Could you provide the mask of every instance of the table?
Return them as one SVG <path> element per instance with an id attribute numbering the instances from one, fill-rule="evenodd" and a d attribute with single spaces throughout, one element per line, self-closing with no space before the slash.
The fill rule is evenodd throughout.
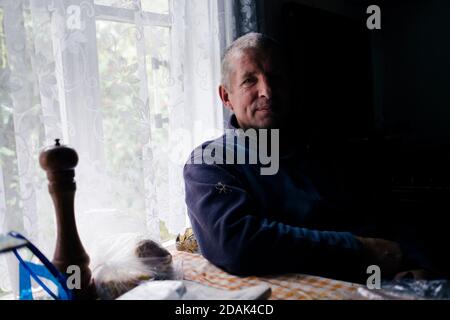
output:
<path id="1" fill-rule="evenodd" d="M 275 276 L 263 277 L 250 276 L 248 277 L 241 277 L 232 275 L 213 265 L 201 255 L 182 251 L 171 251 L 175 265 L 181 265 L 184 280 L 190 280 L 221 289 L 230 290 L 237 290 L 256 285 L 263 284 L 270 285 L 272 292 L 268 300 L 342 300 L 351 299 L 357 297 L 356 291 L 363 285 L 309 275 L 292 273 Z"/>

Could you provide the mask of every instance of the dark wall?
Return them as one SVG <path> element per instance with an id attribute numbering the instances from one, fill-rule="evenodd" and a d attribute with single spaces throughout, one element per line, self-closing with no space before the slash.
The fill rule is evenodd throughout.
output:
<path id="1" fill-rule="evenodd" d="M 382 108 L 385 127 L 391 131 L 400 134 L 406 139 L 427 144 L 450 144 L 450 57 L 450 26 L 448 18 L 450 11 L 450 1 L 428 0 L 426 1 L 414 1 L 387 5 L 384 11 L 380 41 L 375 49 L 380 51 L 380 61 L 375 67 L 380 68 L 381 72 L 380 76 Z"/>
<path id="2" fill-rule="evenodd" d="M 293 144 L 306 145 L 309 156 L 311 174 L 323 196 L 333 202 L 337 202 L 346 207 L 362 207 L 374 211 L 376 194 L 380 188 L 380 167 L 375 165 L 378 156 L 370 146 L 369 138 L 374 135 L 373 77 L 372 72 L 371 38 L 365 23 L 364 15 L 355 15 L 355 7 L 348 6 L 338 7 L 336 1 L 332 2 L 334 10 L 326 10 L 322 7 L 306 5 L 302 2 L 286 2 L 279 4 L 280 17 L 276 26 L 272 27 L 273 33 L 285 46 L 293 85 L 291 127 L 294 128 L 289 137 Z"/>
<path id="3" fill-rule="evenodd" d="M 298 134 L 307 136 L 311 139 L 323 142 L 334 142 L 338 139 L 365 139 L 373 129 L 373 110 L 370 37 L 364 21 L 344 16 L 325 10 L 296 3 L 285 3 L 282 7 L 282 21 L 280 25 L 284 31 L 279 37 L 284 44 L 289 60 L 292 82 L 295 88 L 293 95 L 292 112 L 296 123 L 301 130 Z"/>
<path id="4" fill-rule="evenodd" d="M 279 24 L 279 20 L 282 8 L 287 3 L 295 3 L 307 6 L 313 8 L 319 9 L 347 17 L 357 19 L 361 17 L 361 12 L 365 12 L 364 1 L 352 0 L 262 0 L 261 3 L 265 8 L 265 13 L 264 20 L 266 24 L 264 31 L 274 36 L 279 36 L 282 31 L 282 27 Z"/>
<path id="5" fill-rule="evenodd" d="M 445 229 L 444 218 L 449 209 L 450 188 L 450 23 L 447 17 L 450 13 L 450 1 L 422 0 L 375 1 L 381 8 L 381 30 L 367 30 L 365 23 L 368 16 L 366 9 L 373 1 L 343 0 L 265 0 L 265 32 L 283 41 L 287 48 L 294 77 L 295 91 L 298 96 L 294 127 L 299 141 L 306 136 L 312 138 L 312 150 L 323 172 L 334 179 L 337 189 L 351 194 L 350 198 L 358 199 L 389 217 L 393 225 L 402 227 L 407 223 L 420 223 L 431 228 L 439 225 Z M 294 18 L 288 15 L 289 10 L 295 11 Z"/>
<path id="6" fill-rule="evenodd" d="M 380 6 L 382 17 L 382 30 L 368 31 L 370 42 L 372 66 L 371 70 L 373 114 L 374 128 L 385 134 L 401 140 L 401 143 L 411 145 L 450 145 L 450 42 L 448 38 L 450 34 L 450 24 L 447 18 L 450 12 L 450 2 L 443 0 L 413 0 L 383 1 L 345 0 L 264 0 L 265 24 L 263 31 L 279 39 L 285 37 L 286 32 L 297 33 L 298 37 L 294 41 L 301 41 L 305 32 L 310 32 L 311 36 L 321 36 L 316 30 L 287 30 L 283 10 L 287 4 L 295 3 L 327 12 L 353 20 L 361 26 L 365 28 L 366 10 L 368 5 L 375 3 Z M 330 29 L 330 34 L 335 31 Z"/>

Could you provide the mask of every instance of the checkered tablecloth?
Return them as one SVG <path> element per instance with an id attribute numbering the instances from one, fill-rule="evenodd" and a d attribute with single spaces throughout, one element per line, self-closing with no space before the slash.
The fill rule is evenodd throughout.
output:
<path id="1" fill-rule="evenodd" d="M 300 274 L 285 274 L 277 276 L 263 277 L 240 277 L 232 275 L 213 265 L 202 256 L 198 254 L 194 254 L 182 251 L 173 251 L 172 254 L 175 264 L 181 266 L 183 273 L 183 279 L 193 281 L 221 289 L 230 290 L 237 290 L 261 284 L 265 284 L 271 287 L 271 294 L 268 300 L 338 300 L 351 299 L 355 294 L 360 285 L 347 282 L 334 280 L 315 276 Z"/>

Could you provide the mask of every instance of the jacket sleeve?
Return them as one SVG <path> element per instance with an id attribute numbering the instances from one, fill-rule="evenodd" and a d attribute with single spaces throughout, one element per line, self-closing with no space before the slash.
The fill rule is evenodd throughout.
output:
<path id="1" fill-rule="evenodd" d="M 291 225 L 268 219 L 257 212 L 254 201 L 236 174 L 225 165 L 187 164 L 184 169 L 186 200 L 189 216 L 202 253 L 209 261 L 230 273 L 240 275 L 253 275 L 283 272 L 297 272 L 347 278 L 347 275 L 366 274 L 362 263 L 361 244 L 351 233 L 313 230 Z"/>

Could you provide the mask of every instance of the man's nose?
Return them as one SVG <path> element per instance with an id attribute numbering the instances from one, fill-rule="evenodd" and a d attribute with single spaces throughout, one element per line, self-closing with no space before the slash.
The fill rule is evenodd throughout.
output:
<path id="1" fill-rule="evenodd" d="M 261 81 L 259 83 L 259 97 L 264 97 L 268 99 L 271 99 L 272 97 L 272 86 L 267 78 L 268 77 L 262 77 Z"/>

